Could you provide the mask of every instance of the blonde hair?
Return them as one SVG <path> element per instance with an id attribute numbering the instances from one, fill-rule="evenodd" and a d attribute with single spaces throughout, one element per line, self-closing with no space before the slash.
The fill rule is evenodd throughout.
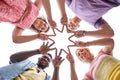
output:
<path id="1" fill-rule="evenodd" d="M 90 59 L 83 60 L 79 55 L 78 57 L 78 53 L 83 53 L 84 52 L 88 54 L 92 57 L 94 57 L 94 55 L 90 52 L 89 48 L 84 47 L 81 47 L 77 48 L 75 53 L 80 60 L 81 61 L 86 63 L 90 63 L 92 58 Z"/>

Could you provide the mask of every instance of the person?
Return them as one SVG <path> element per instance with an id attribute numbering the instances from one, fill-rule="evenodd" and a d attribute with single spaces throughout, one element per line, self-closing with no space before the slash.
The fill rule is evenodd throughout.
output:
<path id="1" fill-rule="evenodd" d="M 49 80 L 50 76 L 49 78 L 49 75 L 43 70 L 48 67 L 50 62 L 51 62 L 52 58 L 51 54 L 48 53 L 48 51 L 52 50 L 56 50 L 56 48 L 50 48 L 54 43 L 49 44 L 49 42 L 45 43 L 44 41 L 42 45 L 39 49 L 37 49 L 28 51 L 24 51 L 18 52 L 14 54 L 13 53 L 10 57 L 10 64 L 4 67 L 1 67 L 0 70 L 0 80 L 22 80 L 24 79 L 29 80 L 27 79 L 32 80 Z M 37 64 L 34 63 L 29 60 L 29 58 L 35 55 L 39 55 L 40 53 L 42 56 L 38 58 L 38 60 Z M 58 68 L 53 69 L 56 71 L 57 69 Z M 54 65 L 55 67 L 55 64 Z"/>
<path id="2" fill-rule="evenodd" d="M 94 0 L 89 1 L 87 0 L 86 1 L 80 0 L 64 0 L 61 2 L 65 2 L 65 3 L 61 4 L 60 2 L 59 5 L 59 6 L 63 6 L 60 9 L 61 14 L 66 14 L 65 9 L 65 8 L 64 4 L 66 3 L 70 9 L 74 12 L 76 16 L 75 16 L 73 20 L 71 20 L 73 24 L 73 26 L 76 25 L 78 25 L 79 21 L 80 23 L 82 19 L 83 20 L 87 22 L 96 28 L 98 30 L 92 31 L 82 31 L 84 30 L 80 31 L 82 30 L 78 31 L 75 31 L 75 37 L 76 37 L 80 38 L 78 37 L 89 36 L 102 38 L 115 36 L 114 35 L 114 32 L 112 28 L 110 26 L 102 17 L 103 15 L 113 8 L 119 6 L 120 2 L 119 0 L 104 0 L 100 1 Z M 50 8 L 46 11 L 48 11 L 47 13 L 47 17 L 48 15 L 50 18 L 51 14 L 51 10 Z M 67 15 L 64 20 L 66 20 L 67 23 Z M 71 24 L 70 22 L 70 26 L 67 27 L 70 27 L 71 25 Z"/>
<path id="3" fill-rule="evenodd" d="M 93 26 L 98 30 L 94 31 L 79 31 L 75 32 L 75 36 L 78 37 L 88 36 L 99 37 L 105 38 L 106 37 L 111 37 L 115 34 L 114 33 L 112 29 L 108 23 L 102 18 L 103 15 L 113 8 L 118 6 L 120 5 L 120 1 L 118 0 L 105 0 L 101 1 L 93 0 L 89 1 L 77 0 L 76 1 L 70 0 L 65 0 L 66 2 L 66 3 L 70 9 L 74 12 L 76 16 L 71 20 L 73 23 L 74 24 L 80 23 L 83 20 L 87 22 Z"/>
<path id="4" fill-rule="evenodd" d="M 73 56 L 70 51 L 69 46 L 68 47 L 68 52 L 66 52 L 63 48 L 62 51 L 64 51 L 66 54 L 66 58 L 69 62 L 70 64 L 70 68 L 71 74 L 70 72 L 71 80 L 78 80 L 78 77 L 76 73 L 75 66 L 75 62 Z"/>
<path id="5" fill-rule="evenodd" d="M 0 10 L 0 22 L 8 22 L 14 24 L 18 27 L 22 28 L 23 29 L 29 28 L 33 23 L 36 19 L 39 13 L 39 11 L 41 8 L 42 4 L 41 0 L 33 0 L 35 1 L 34 3 L 30 0 L 13 1 L 11 0 L 1 0 L 0 3 L 1 3 L 0 8 L 1 12 Z"/>
<path id="6" fill-rule="evenodd" d="M 75 51 L 77 52 L 75 52 L 79 60 L 85 63 L 90 63 L 90 66 L 88 72 L 87 72 L 82 80 L 116 80 L 120 79 L 120 68 L 119 70 L 120 64 L 120 60 L 119 60 L 114 57 L 112 52 L 114 47 L 114 40 L 111 38 L 105 38 L 103 39 L 95 40 L 87 42 L 80 42 L 79 45 L 75 45 L 78 47 L 80 47 Z M 99 52 L 97 56 L 95 58 L 94 56 L 89 49 L 90 48 L 86 48 L 90 46 L 103 46 L 103 47 Z"/>
<path id="7" fill-rule="evenodd" d="M 12 36 L 13 42 L 16 43 L 22 43 L 30 41 L 37 39 L 46 40 L 48 39 L 48 35 L 40 33 L 33 35 L 28 35 L 24 36 L 22 35 L 23 31 L 30 28 L 31 29 L 38 32 L 47 32 L 49 29 L 49 25 L 45 19 L 44 17 L 38 17 L 39 13 L 39 11 L 41 8 L 42 4 L 41 0 L 36 0 L 33 2 L 30 0 L 24 0 L 18 1 L 14 0 L 16 1 L 8 0 L 1 0 L 0 3 L 1 4 L 0 7 L 0 22 L 7 22 L 15 25 L 16 26 L 13 31 Z"/>

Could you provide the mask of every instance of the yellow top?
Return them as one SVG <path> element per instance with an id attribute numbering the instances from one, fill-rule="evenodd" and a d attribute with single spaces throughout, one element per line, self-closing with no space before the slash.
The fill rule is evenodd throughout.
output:
<path id="1" fill-rule="evenodd" d="M 26 70 L 14 79 L 12 80 L 45 80 L 46 78 L 46 74 L 41 68 L 40 72 L 37 72 L 37 71 L 36 67 L 37 69 L 36 65 L 35 67 L 30 68 Z"/>

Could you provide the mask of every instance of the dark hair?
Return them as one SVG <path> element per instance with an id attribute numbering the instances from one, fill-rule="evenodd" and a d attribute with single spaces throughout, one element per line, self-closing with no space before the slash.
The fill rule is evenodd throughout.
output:
<path id="1" fill-rule="evenodd" d="M 52 60 L 52 56 L 49 52 L 48 54 L 51 58 Z"/>
<path id="2" fill-rule="evenodd" d="M 39 19 L 43 20 L 46 24 L 46 26 L 49 28 L 45 31 L 44 32 L 48 32 L 50 27 L 46 20 L 40 17 L 36 18 Z M 42 31 L 37 29 L 36 29 L 34 25 L 32 24 L 30 28 L 30 29 L 34 30 L 39 33 L 44 31 Z"/>

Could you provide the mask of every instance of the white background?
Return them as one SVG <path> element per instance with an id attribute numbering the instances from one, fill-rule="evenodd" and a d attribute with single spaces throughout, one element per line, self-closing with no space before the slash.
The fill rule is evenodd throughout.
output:
<path id="1" fill-rule="evenodd" d="M 0 47 L 0 67 L 7 65 L 8 65 L 9 60 L 9 56 L 14 53 L 19 51 L 30 50 L 38 48 L 42 45 L 42 41 L 39 40 L 35 40 L 30 42 L 20 44 L 16 44 L 12 42 L 12 32 L 14 28 L 14 25 L 7 23 L 0 23 Z M 114 37 L 113 38 L 115 41 L 115 46 L 113 52 L 114 57 L 120 59 L 120 42 L 119 38 L 120 34 L 120 28 L 119 30 L 120 24 L 120 7 L 118 7 L 111 10 L 106 14 L 104 15 L 104 19 L 108 22 L 113 29 L 115 33 Z M 87 70 L 88 70 L 89 66 L 88 64 L 85 64 L 79 61 L 75 54 L 75 52 L 76 48 L 70 48 L 75 60 L 76 71 L 78 76 L 79 80 L 81 80 Z M 56 43 L 53 47 L 57 47 L 58 49 L 62 48 L 66 49 L 66 46 L 73 43 L 70 43 L 67 38 L 71 35 L 69 35 L 67 34 L 65 30 L 64 31 L 63 33 L 56 32 L 57 34 L 58 35 L 54 38 L 52 39 L 55 39 Z M 60 74 L 60 80 L 70 80 L 70 67 L 69 62 L 65 58 L 66 56 L 66 54 L 64 53 L 61 55 L 65 60 L 61 65 L 60 67 L 60 71 L 59 76 Z M 62 27 L 60 23 L 60 14 L 58 6 L 57 7 L 56 2 L 57 1 L 53 0 L 51 2 L 53 18 L 57 23 L 59 30 Z M 81 25 L 79 30 L 96 30 L 93 27 L 86 23 L 86 22 L 83 21 L 79 24 Z M 91 50 L 94 55 L 96 56 L 98 52 L 101 48 L 102 47 L 90 47 Z M 49 68 L 46 69 L 46 72 L 52 76 L 53 70 L 52 62 L 49 67 Z M 75 17 L 74 16 L 74 15 L 66 6 L 66 10 L 69 18 Z M 94 39 L 96 38 L 87 38 L 83 37 L 85 38 L 80 38 L 79 40 L 85 41 Z M 25 30 L 24 34 L 34 34 L 34 33 L 28 30 Z M 37 57 L 39 56 L 34 56 L 36 57 L 32 57 L 31 59 L 33 62 L 37 61 Z M 40 12 L 45 16 L 43 8 Z M 54 58 L 54 51 L 51 51 L 51 53 L 53 56 Z"/>

